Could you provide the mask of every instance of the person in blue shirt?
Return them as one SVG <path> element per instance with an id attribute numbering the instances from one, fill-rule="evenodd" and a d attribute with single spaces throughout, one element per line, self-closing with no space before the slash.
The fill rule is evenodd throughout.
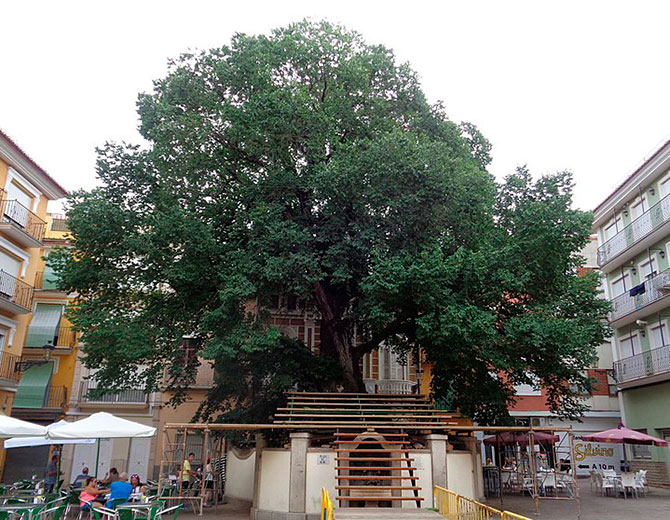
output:
<path id="1" fill-rule="evenodd" d="M 109 500 L 107 503 L 107 507 L 110 508 L 114 505 L 114 499 L 123 499 L 128 500 L 133 490 L 132 485 L 128 481 L 128 476 L 126 472 L 122 472 L 119 477 L 119 480 L 112 482 L 110 486 L 110 495 Z"/>

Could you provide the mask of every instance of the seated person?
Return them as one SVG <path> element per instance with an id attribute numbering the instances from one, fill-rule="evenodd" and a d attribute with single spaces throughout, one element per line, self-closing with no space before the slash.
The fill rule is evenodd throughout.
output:
<path id="1" fill-rule="evenodd" d="M 146 491 L 146 487 L 141 483 L 140 478 L 138 474 L 133 474 L 130 479 L 130 483 L 132 487 L 132 493 L 133 497 L 132 497 L 131 501 L 135 501 L 140 502 L 140 497 L 145 495 Z"/>
<path id="2" fill-rule="evenodd" d="M 109 489 L 98 489 L 97 486 L 98 480 L 94 477 L 88 477 L 85 482 L 85 486 L 79 496 L 80 500 L 80 507 L 85 510 L 90 509 L 90 504 L 94 507 L 104 507 L 104 495 L 109 492 Z M 99 496 L 103 494 L 103 498 Z"/>
<path id="3" fill-rule="evenodd" d="M 84 485 L 89 476 L 89 471 L 88 467 L 84 467 L 83 469 L 82 467 L 82 472 L 78 475 L 77 476 L 72 483 L 72 487 L 80 487 Z"/>
<path id="4" fill-rule="evenodd" d="M 113 467 L 109 469 L 109 473 L 104 476 L 106 477 L 102 480 L 102 484 L 109 485 L 113 482 L 118 480 L 119 478 L 119 474 L 117 468 Z"/>
<path id="5" fill-rule="evenodd" d="M 117 504 L 125 502 L 128 500 L 133 490 L 133 486 L 128 481 L 128 476 L 126 472 L 122 472 L 119 477 L 119 479 L 111 483 L 110 488 L 110 496 L 106 506 L 109 508 L 113 508 L 115 499 L 124 499 L 122 500 L 117 500 Z"/>

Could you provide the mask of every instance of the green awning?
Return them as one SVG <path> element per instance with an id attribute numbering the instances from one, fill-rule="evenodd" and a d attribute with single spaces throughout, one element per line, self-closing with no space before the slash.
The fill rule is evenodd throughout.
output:
<path id="1" fill-rule="evenodd" d="M 48 343 L 53 341 L 57 333 L 64 307 L 63 305 L 45 304 L 37 304 L 36 308 L 29 326 L 25 344 L 26 347 L 41 347 Z"/>
<path id="2" fill-rule="evenodd" d="M 41 365 L 33 365 L 23 372 L 21 379 L 19 382 L 13 405 L 14 408 L 40 408 L 44 407 L 45 400 L 53 369 L 53 362 L 51 361 Z"/>
<path id="3" fill-rule="evenodd" d="M 43 276 L 43 280 L 42 289 L 47 290 L 58 290 L 58 281 L 59 281 L 58 277 L 55 273 L 53 268 L 48 265 L 48 262 L 44 270 Z"/>

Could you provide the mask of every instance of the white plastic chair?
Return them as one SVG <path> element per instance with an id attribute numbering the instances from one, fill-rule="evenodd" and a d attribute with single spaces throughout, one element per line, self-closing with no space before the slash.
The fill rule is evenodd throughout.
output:
<path id="1" fill-rule="evenodd" d="M 634 480 L 635 488 L 638 492 L 641 491 L 646 497 L 646 480 L 642 470 L 634 473 Z M 643 472 L 646 474 L 646 471 Z"/>
<path id="2" fill-rule="evenodd" d="M 541 485 L 545 495 L 547 495 L 547 489 L 551 488 L 555 494 L 557 489 L 556 476 L 552 473 L 546 473 Z"/>
<path id="3" fill-rule="evenodd" d="M 602 477 L 599 473 L 594 470 L 589 470 L 590 476 L 590 485 L 592 493 L 593 491 L 594 486 L 595 486 L 597 493 L 598 491 L 602 492 Z"/>
<path id="4" fill-rule="evenodd" d="M 635 498 L 638 498 L 637 487 L 636 489 L 634 474 L 630 472 L 624 472 L 621 476 L 621 485 L 623 489 L 624 494 L 624 498 L 627 498 L 627 490 L 630 490 L 631 496 L 635 495 Z"/>
<path id="5" fill-rule="evenodd" d="M 642 484 L 642 488 L 645 494 L 648 488 L 648 484 L 646 476 L 648 470 L 639 470 L 636 474 L 636 480 L 637 480 Z"/>
<path id="6" fill-rule="evenodd" d="M 615 494 L 618 488 L 616 479 L 611 477 L 605 477 L 602 475 L 598 474 L 598 478 L 600 482 L 601 495 L 605 494 L 609 495 L 609 490 L 613 490 Z"/>

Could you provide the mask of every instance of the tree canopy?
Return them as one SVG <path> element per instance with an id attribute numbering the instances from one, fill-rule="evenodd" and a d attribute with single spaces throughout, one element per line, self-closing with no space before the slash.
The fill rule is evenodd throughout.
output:
<path id="1" fill-rule="evenodd" d="M 217 380 L 201 415 L 234 414 L 238 420 L 261 420 L 268 412 L 258 403 L 274 403 L 286 388 L 318 389 L 340 384 L 351 391 L 361 389 L 360 358 L 382 343 L 411 356 L 420 347 L 433 367 L 434 394 L 479 420 L 500 420 L 513 397 L 513 384 L 541 381 L 548 390 L 552 407 L 561 414 L 576 415 L 583 409 L 577 390 L 590 385 L 582 370 L 589 366 L 605 331 L 606 303 L 598 298 L 596 276 L 576 276 L 591 220 L 591 215 L 571 208 L 572 176 L 565 172 L 533 180 L 528 170 L 518 170 L 498 185 L 488 171 L 490 144 L 472 124 L 451 122 L 442 107 L 427 102 L 415 72 L 382 46 L 367 44 L 360 35 L 330 23 L 303 21 L 275 31 L 269 36 L 236 35 L 228 46 L 183 56 L 171 63 L 167 76 L 155 82 L 153 92 L 139 96 L 140 131 L 147 145 L 109 143 L 98 151 L 99 188 L 72 194 L 67 213 L 74 247 L 54 261 L 64 288 L 79 294 L 69 316 L 84 335 L 86 364 L 100 369 L 96 376 L 106 388 L 162 384 L 165 372 L 178 401 L 194 376 L 200 358 L 214 365 Z M 269 322 L 268 300 L 275 294 L 292 294 L 320 317 L 322 346 L 317 356 L 299 342 L 285 338 Z M 195 338 L 197 356 L 185 355 L 183 337 Z"/>

